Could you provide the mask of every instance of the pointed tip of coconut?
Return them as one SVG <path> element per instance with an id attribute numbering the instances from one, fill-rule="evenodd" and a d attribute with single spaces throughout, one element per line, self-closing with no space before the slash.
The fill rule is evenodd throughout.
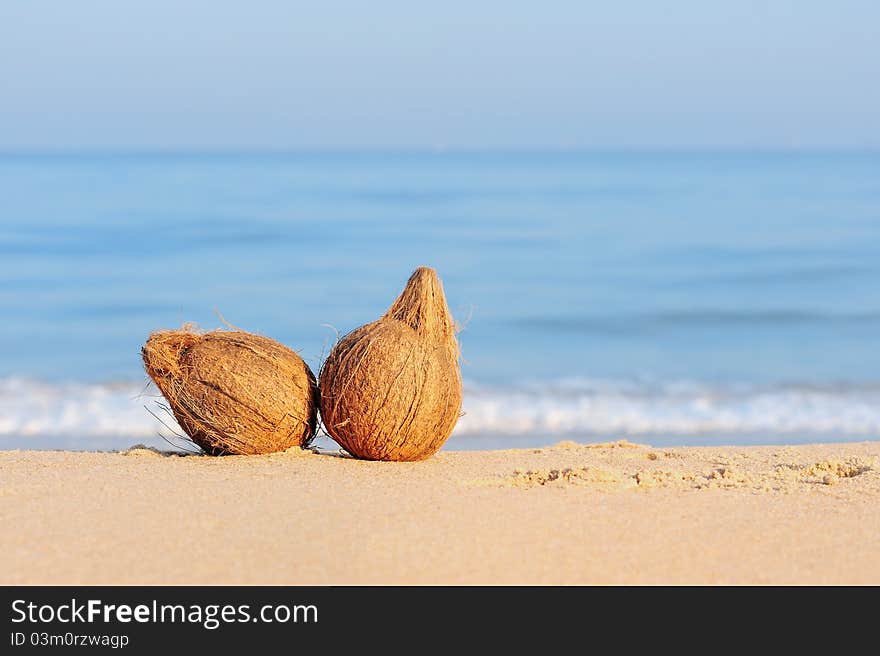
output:
<path id="1" fill-rule="evenodd" d="M 411 276 L 409 282 L 410 283 L 417 279 L 420 280 L 431 281 L 429 282 L 440 284 L 439 277 L 435 269 L 427 266 L 421 266 L 416 269 Z"/>
<path id="2" fill-rule="evenodd" d="M 453 337 L 455 332 L 455 325 L 447 305 L 442 284 L 435 270 L 429 267 L 419 267 L 411 275 L 405 288 L 383 318 L 402 321 L 414 329 L 417 333 L 428 336 Z"/>
<path id="3" fill-rule="evenodd" d="M 185 324 L 181 329 L 158 331 L 151 333 L 147 341 L 141 349 L 141 353 L 145 368 L 150 377 L 154 379 L 178 375 L 180 371 L 180 359 L 181 353 L 192 346 L 200 340 L 202 335 L 193 324 Z"/>

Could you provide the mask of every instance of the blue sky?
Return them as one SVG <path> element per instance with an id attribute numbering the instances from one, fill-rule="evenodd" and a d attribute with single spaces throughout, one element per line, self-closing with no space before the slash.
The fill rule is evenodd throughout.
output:
<path id="1" fill-rule="evenodd" d="M 0 3 L 0 149 L 152 148 L 440 148 L 837 147 L 880 148 L 880 4 L 866 0 L 733 2 L 621 0 L 612 3 L 483 1 L 424 3 L 397 1 L 299 3 L 279 0 L 219 1 L 15 0 Z"/>

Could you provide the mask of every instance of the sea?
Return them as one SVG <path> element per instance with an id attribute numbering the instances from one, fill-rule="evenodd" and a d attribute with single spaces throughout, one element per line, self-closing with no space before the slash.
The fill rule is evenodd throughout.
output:
<path id="1" fill-rule="evenodd" d="M 37 152 L 0 154 L 0 448 L 121 449 L 137 443 L 171 449 L 179 429 L 154 411 L 159 401 L 142 368 L 139 349 L 151 331 L 194 322 L 207 330 L 231 325 L 272 337 L 298 351 L 316 372 L 337 337 L 382 315 L 418 265 L 436 267 L 461 330 L 464 412 L 446 449 L 531 448 L 566 440 L 590 442 L 625 439 L 655 445 L 782 444 L 880 439 L 880 152 L 746 151 L 472 151 L 344 152 Z"/>

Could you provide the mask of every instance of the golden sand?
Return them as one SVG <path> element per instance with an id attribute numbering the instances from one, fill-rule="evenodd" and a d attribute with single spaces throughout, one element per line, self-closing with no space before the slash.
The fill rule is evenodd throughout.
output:
<path id="1" fill-rule="evenodd" d="M 880 442 L 784 447 L 656 448 L 622 442 L 595 446 L 565 442 L 549 448 L 483 452 L 442 452 L 427 461 L 412 463 L 369 462 L 296 450 L 264 456 L 209 457 L 168 455 L 140 448 L 121 453 L 0 451 L 0 583 L 97 584 L 230 584 L 553 583 L 880 583 Z"/>

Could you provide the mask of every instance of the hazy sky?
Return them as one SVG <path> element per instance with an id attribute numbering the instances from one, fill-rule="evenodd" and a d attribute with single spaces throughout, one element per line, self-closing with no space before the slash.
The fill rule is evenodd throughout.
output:
<path id="1" fill-rule="evenodd" d="M 696 0 L 535 1 L 455 0 L 428 3 L 376 0 L 358 2 L 271 0 L 224 1 L 6 0 L 0 4 L 0 149 L 126 148 L 567 147 L 711 146 L 880 147 L 880 3 L 867 0 L 714 1 Z"/>

